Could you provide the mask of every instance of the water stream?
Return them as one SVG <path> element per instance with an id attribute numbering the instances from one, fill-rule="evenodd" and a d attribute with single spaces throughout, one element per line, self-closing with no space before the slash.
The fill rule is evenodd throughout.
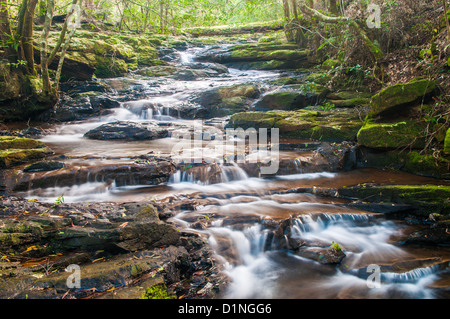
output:
<path id="1" fill-rule="evenodd" d="M 176 211 L 172 221 L 207 237 L 231 282 L 222 298 L 438 298 L 435 288 L 443 280 L 448 280 L 448 250 L 441 250 L 442 258 L 433 263 L 419 262 L 436 256 L 436 252 L 425 249 L 401 247 L 401 239 L 407 227 L 401 223 L 386 219 L 383 215 L 348 207 L 345 200 L 292 191 L 299 188 L 347 186 L 365 182 L 389 183 L 393 180 L 402 183 L 426 183 L 428 179 L 401 173 L 394 173 L 368 169 L 337 173 L 328 171 L 309 173 L 295 172 L 291 174 L 267 177 L 253 176 L 236 163 L 220 164 L 221 172 L 214 182 L 200 179 L 197 175 L 178 169 L 166 184 L 155 186 L 134 184 L 118 185 L 113 181 L 98 180 L 80 184 L 32 189 L 21 194 L 47 202 L 53 202 L 62 195 L 66 203 L 95 201 L 110 202 L 144 201 L 172 196 L 197 199 L 201 203 L 193 209 Z M 116 121 L 149 122 L 175 122 L 192 128 L 194 121 L 179 118 L 173 110 L 184 103 L 194 94 L 213 87 L 243 83 L 264 83 L 279 76 L 280 72 L 258 71 L 242 71 L 231 68 L 228 74 L 213 78 L 203 78 L 192 81 L 165 79 L 158 82 L 158 87 L 149 86 L 145 100 L 125 101 L 110 114 L 82 122 L 60 124 L 53 126 L 53 133 L 42 138 L 55 152 L 66 155 L 66 161 L 82 166 L 93 166 L 105 163 L 119 163 L 144 154 L 169 154 L 177 140 L 171 137 L 148 141 L 103 141 L 86 139 L 83 135 L 88 131 L 102 124 Z M 273 241 L 271 224 L 290 218 L 292 224 L 284 230 L 290 233 L 286 240 L 296 240 L 308 243 L 299 253 L 286 249 Z M 308 257 L 319 249 L 327 249 L 333 242 L 337 242 L 346 255 L 340 266 L 326 264 Z M 371 275 L 367 267 L 374 264 L 381 266 L 381 288 L 369 288 L 367 278 Z M 188 65 L 193 62 L 197 48 L 180 52 L 181 65 Z M 224 128 L 218 120 L 207 128 L 211 130 Z M 405 264 L 403 269 L 392 267 L 400 262 Z M 196 227 L 199 221 L 204 221 L 204 227 Z M 146 80 L 132 79 L 146 85 Z M 285 152 L 286 157 L 292 156 L 291 152 Z"/>

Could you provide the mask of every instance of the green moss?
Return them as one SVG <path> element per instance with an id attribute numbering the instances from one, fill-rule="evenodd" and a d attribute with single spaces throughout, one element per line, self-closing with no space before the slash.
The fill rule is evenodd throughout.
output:
<path id="1" fill-rule="evenodd" d="M 396 123 L 373 123 L 367 121 L 358 133 L 357 138 L 359 144 L 370 148 L 381 149 L 392 149 L 405 147 L 422 148 L 425 146 L 425 140 L 421 137 L 425 127 L 425 124 L 414 121 L 408 121 L 410 120 Z"/>
<path id="2" fill-rule="evenodd" d="M 335 110 L 331 112 L 320 112 L 307 110 L 288 111 L 249 112 L 234 114 L 230 119 L 229 126 L 235 128 L 241 128 L 245 129 L 252 128 L 278 128 L 281 137 L 289 137 L 338 142 L 355 140 L 357 132 L 361 128 L 362 124 L 357 117 L 356 112 L 350 111 L 341 111 Z"/>
<path id="3" fill-rule="evenodd" d="M 449 154 L 450 154 L 450 127 L 447 131 L 444 142 L 444 153 Z"/>
<path id="4" fill-rule="evenodd" d="M 175 295 L 168 291 L 167 287 L 163 284 L 158 284 L 146 289 L 142 296 L 142 299 L 176 299 L 176 295 Z"/>
<path id="5" fill-rule="evenodd" d="M 46 147 L 44 143 L 33 139 L 27 138 L 21 138 L 13 136 L 0 136 L 0 150 L 17 149 L 27 149 L 42 148 Z"/>
<path id="6" fill-rule="evenodd" d="M 249 84 L 238 84 L 236 85 L 224 87 L 220 87 L 218 90 L 218 94 L 220 99 L 238 97 L 255 98 L 259 93 L 257 86 Z"/>
<path id="7" fill-rule="evenodd" d="M 384 112 L 389 111 L 397 110 L 397 108 L 410 103 L 420 102 L 425 96 L 433 91 L 436 87 L 436 83 L 426 79 L 415 79 L 405 84 L 397 84 L 386 88 L 371 98 L 371 112 L 374 116 Z"/>
<path id="8" fill-rule="evenodd" d="M 339 195 L 346 197 L 355 197 L 363 199 L 367 201 L 401 204 L 407 204 L 416 206 L 418 210 L 424 210 L 428 212 L 440 213 L 446 215 L 450 214 L 450 186 L 434 185 L 393 185 L 381 186 L 369 184 L 370 185 L 364 185 L 339 189 Z"/>
<path id="9" fill-rule="evenodd" d="M 307 57 L 310 51 L 306 50 L 299 50 L 295 44 L 256 43 L 258 44 L 251 43 L 253 44 L 246 44 L 236 45 L 231 48 L 231 57 L 230 62 L 248 62 L 250 67 L 256 69 L 296 69 L 308 64 Z"/>
<path id="10" fill-rule="evenodd" d="M 151 66 L 149 67 L 143 68 L 137 71 L 136 73 L 144 76 L 155 77 L 168 76 L 174 74 L 177 70 L 177 68 L 173 66 Z"/>
<path id="11" fill-rule="evenodd" d="M 362 106 L 369 105 L 370 103 L 370 99 L 364 98 L 353 98 L 355 99 L 339 100 L 331 100 L 331 104 L 332 103 L 337 107 L 347 107 Z"/>
<path id="12" fill-rule="evenodd" d="M 37 160 L 42 158 L 51 153 L 51 150 L 46 147 L 44 143 L 36 140 L 25 138 L 21 138 L 10 136 L 0 136 L 0 168 L 7 168 L 13 166 L 22 164 L 33 160 Z"/>

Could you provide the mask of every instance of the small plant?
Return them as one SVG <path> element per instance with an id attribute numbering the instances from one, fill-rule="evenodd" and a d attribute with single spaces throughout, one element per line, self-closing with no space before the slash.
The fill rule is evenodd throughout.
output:
<path id="1" fill-rule="evenodd" d="M 20 68 L 18 67 L 23 66 L 27 65 L 27 61 L 22 60 L 18 60 L 16 63 L 10 62 L 9 65 L 13 66 L 15 68 Z"/>
<path id="2" fill-rule="evenodd" d="M 63 195 L 59 196 L 55 201 L 55 205 L 59 205 L 64 203 L 64 199 Z"/>
<path id="3" fill-rule="evenodd" d="M 158 284 L 146 289 L 142 296 L 142 299 L 176 299 L 176 296 L 168 291 L 167 287 L 162 283 L 163 284 Z"/>
<path id="4" fill-rule="evenodd" d="M 330 111 L 335 109 L 335 105 L 329 102 L 326 102 L 325 104 L 319 107 L 322 111 Z"/>
<path id="5" fill-rule="evenodd" d="M 337 251 L 342 251 L 342 249 L 339 244 L 334 242 L 335 241 L 332 241 L 331 248 Z"/>

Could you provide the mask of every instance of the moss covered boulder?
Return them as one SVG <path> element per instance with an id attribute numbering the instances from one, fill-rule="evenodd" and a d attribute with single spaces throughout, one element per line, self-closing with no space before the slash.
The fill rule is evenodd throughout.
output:
<path id="1" fill-rule="evenodd" d="M 63 77 L 68 78 L 74 77 L 78 79 L 77 71 L 84 70 L 84 72 L 80 72 L 81 80 L 90 80 L 89 76 L 95 75 L 96 77 L 105 78 L 109 77 L 122 76 L 130 70 L 134 70 L 141 66 L 150 66 L 160 64 L 157 51 L 154 45 L 149 39 L 142 37 L 123 35 L 107 34 L 80 30 L 76 32 L 71 40 L 66 56 L 65 68 L 63 66 Z M 59 32 L 51 32 L 49 39 L 49 48 L 55 47 Z"/>
<path id="2" fill-rule="evenodd" d="M 433 81 L 418 78 L 404 84 L 397 84 L 386 88 L 374 96 L 372 98 L 370 105 L 370 111 L 373 116 L 396 115 L 403 113 L 407 106 L 420 103 L 432 93 L 436 88 L 436 83 Z"/>
<path id="3" fill-rule="evenodd" d="M 323 101 L 325 96 L 328 92 L 328 89 L 321 85 L 309 84 L 297 84 L 293 85 L 286 85 L 280 90 L 274 92 L 270 92 L 264 95 L 255 105 L 256 110 L 260 111 L 275 110 L 292 110 L 304 108 L 308 106 L 316 105 Z"/>
<path id="4" fill-rule="evenodd" d="M 344 197 L 357 198 L 372 202 L 378 202 L 400 204 L 405 204 L 415 206 L 417 210 L 429 213 L 443 213 L 447 215 L 450 214 L 450 186 L 440 185 L 379 185 L 367 184 L 339 189 L 339 196 Z"/>
<path id="5" fill-rule="evenodd" d="M 447 131 L 446 136 L 444 142 L 444 153 L 446 154 L 450 154 L 450 127 Z"/>
<path id="6" fill-rule="evenodd" d="M 232 116 L 231 117 L 227 127 L 248 129 L 249 128 L 278 128 L 281 137 L 289 137 L 316 140 L 335 142 L 352 141 L 356 139 L 356 135 L 362 125 L 355 110 L 338 110 L 322 112 L 306 110 L 298 110 L 296 111 L 279 111 L 257 112 L 251 112 L 239 113 Z"/>
<path id="7" fill-rule="evenodd" d="M 225 64 L 230 64 L 241 69 L 259 69 L 263 70 L 280 69 L 294 69 L 312 66 L 308 58 L 309 54 L 309 50 L 299 50 L 297 45 L 289 43 L 266 43 L 255 43 L 234 45 L 229 47 L 213 47 L 207 49 L 197 56 L 198 61 L 207 61 Z"/>
<path id="8" fill-rule="evenodd" d="M 405 121 L 392 123 L 375 123 L 367 120 L 358 133 L 357 137 L 359 145 L 377 149 L 392 149 L 408 147 L 421 149 L 425 146 L 425 141 L 422 134 L 427 124 L 409 120 Z"/>
<path id="9" fill-rule="evenodd" d="M 43 143 L 34 139 L 14 137 L 15 136 L 0 136 L 0 168 L 7 168 L 25 163 L 32 161 L 41 159 L 53 152 Z"/>

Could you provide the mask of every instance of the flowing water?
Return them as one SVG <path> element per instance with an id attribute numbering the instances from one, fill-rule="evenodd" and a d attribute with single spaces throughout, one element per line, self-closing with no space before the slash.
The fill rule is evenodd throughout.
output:
<path id="1" fill-rule="evenodd" d="M 62 186 L 56 185 L 42 189 L 36 188 L 20 194 L 43 201 L 52 202 L 63 195 L 65 202 L 86 202 L 93 201 L 116 202 L 159 200 L 170 197 L 180 199 L 196 199 L 197 205 L 192 209 L 174 211 L 173 223 L 205 235 L 231 281 L 229 287 L 223 294 L 224 298 L 440 298 L 440 291 L 436 288 L 448 286 L 448 262 L 450 254 L 446 248 L 430 249 L 418 247 L 405 247 L 400 244 L 409 227 L 399 222 L 385 219 L 383 215 L 350 207 L 347 200 L 321 196 L 312 192 L 302 192 L 297 189 L 334 188 L 368 182 L 383 184 L 417 184 L 434 183 L 432 179 L 396 172 L 365 169 L 336 173 L 327 171 L 307 173 L 293 171 L 289 174 L 266 177 L 251 174 L 238 164 L 233 162 L 220 165 L 220 174 L 213 180 L 179 169 L 166 184 L 154 186 L 136 184 L 132 181 L 119 185 L 113 181 L 98 180 Z M 151 153 L 155 155 L 169 154 L 179 140 L 171 137 L 148 141 L 106 141 L 90 140 L 83 137 L 84 133 L 102 124 L 118 120 L 144 123 L 150 121 L 162 123 L 169 121 L 192 130 L 195 121 L 180 119 L 174 109 L 186 102 L 194 94 L 213 87 L 243 83 L 257 83 L 264 87 L 266 81 L 280 77 L 280 72 L 258 71 L 242 71 L 230 68 L 229 73 L 216 77 L 184 81 L 165 78 L 154 82 L 137 77 L 128 80 L 144 87 L 146 99 L 121 102 L 121 107 L 113 110 L 110 114 L 82 122 L 54 125 L 52 133 L 42 138 L 53 150 L 66 156 L 66 163 L 87 167 L 108 163 L 129 162 L 130 158 Z M 285 229 L 289 234 L 285 241 L 298 240 L 308 243 L 300 254 L 285 248 L 273 239 L 270 224 L 290 219 L 290 225 Z M 328 248 L 334 242 L 338 243 L 347 256 L 339 266 L 324 264 L 307 256 L 316 250 Z M 380 266 L 380 287 L 370 288 L 370 265 Z M 197 48 L 180 53 L 181 64 L 188 65 L 195 56 Z M 223 130 L 223 121 L 219 119 L 203 126 L 211 133 Z M 282 157 L 297 157 L 297 152 L 281 152 Z M 119 83 L 120 79 L 105 80 L 110 84 Z M 210 168 L 206 165 L 202 174 L 208 176 Z M 199 220 L 204 227 L 198 227 Z M 212 151 L 210 159 L 215 159 Z"/>

